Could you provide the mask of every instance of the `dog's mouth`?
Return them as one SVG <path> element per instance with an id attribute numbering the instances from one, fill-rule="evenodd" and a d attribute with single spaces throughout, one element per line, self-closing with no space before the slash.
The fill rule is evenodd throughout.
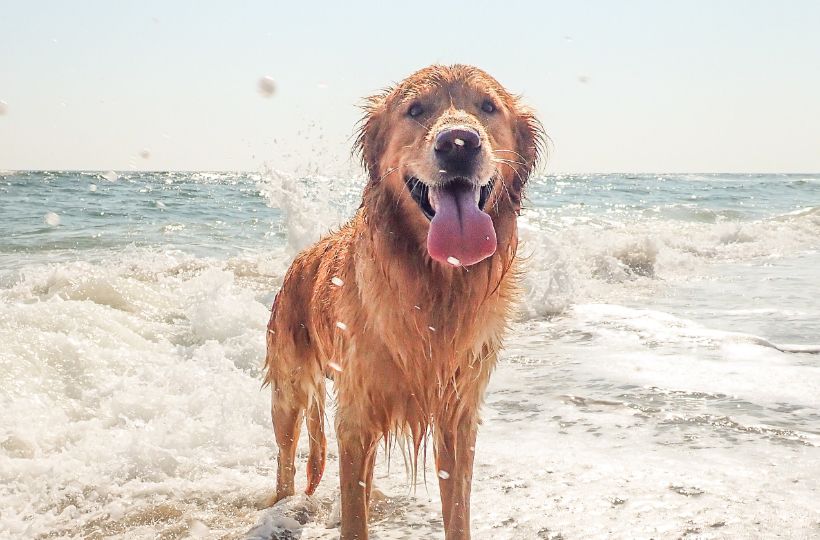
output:
<path id="1" fill-rule="evenodd" d="M 408 177 L 405 182 L 412 199 L 416 202 L 423 214 L 428 220 L 432 220 L 436 213 L 436 210 L 430 202 L 430 187 L 416 177 Z M 479 210 L 483 211 L 485 207 L 493 188 L 494 184 L 492 178 L 488 183 L 477 189 L 477 198 L 476 203 Z M 458 178 L 449 182 L 442 187 L 437 189 L 444 191 L 451 191 L 467 189 L 475 189 L 474 184 L 466 179 Z"/>
<path id="2" fill-rule="evenodd" d="M 457 178 L 440 186 L 432 187 L 428 186 L 415 177 L 409 177 L 406 183 L 412 197 L 423 213 L 431 221 L 427 237 L 427 252 L 433 260 L 455 266 L 469 266 L 485 259 L 495 253 L 497 241 L 493 222 L 491 217 L 483 211 L 493 187 L 492 181 L 480 187 L 465 179 Z"/>

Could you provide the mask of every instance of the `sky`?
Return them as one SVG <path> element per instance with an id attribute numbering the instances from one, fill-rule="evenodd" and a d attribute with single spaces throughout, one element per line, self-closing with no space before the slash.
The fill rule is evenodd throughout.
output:
<path id="1" fill-rule="evenodd" d="M 483 68 L 536 109 L 551 139 L 550 156 L 541 168 L 548 173 L 627 172 L 820 172 L 820 1 L 761 2 L 750 0 L 503 2 L 466 1 L 414 2 L 138 1 L 85 0 L 81 1 L 0 0 L 0 125 L 0 170 L 34 169 L 129 170 L 260 170 L 265 166 L 301 173 L 346 174 L 359 168 L 349 152 L 362 98 L 431 63 L 467 63 Z M 273 96 L 260 95 L 258 81 L 268 75 L 277 85 Z"/>

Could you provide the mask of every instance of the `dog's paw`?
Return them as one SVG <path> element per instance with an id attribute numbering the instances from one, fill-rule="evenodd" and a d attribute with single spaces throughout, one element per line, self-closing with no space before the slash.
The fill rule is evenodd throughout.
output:
<path id="1" fill-rule="evenodd" d="M 282 501 L 294 495 L 293 494 L 285 495 L 280 496 L 279 494 L 274 492 L 269 495 L 263 497 L 258 501 L 257 505 L 257 509 L 262 510 L 273 507 L 281 501 Z"/>

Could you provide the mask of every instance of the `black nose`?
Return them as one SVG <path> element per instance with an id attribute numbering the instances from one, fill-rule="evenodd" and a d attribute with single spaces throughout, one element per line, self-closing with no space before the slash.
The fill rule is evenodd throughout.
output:
<path id="1" fill-rule="evenodd" d="M 466 165 L 477 155 L 481 145 L 481 140 L 477 131 L 468 127 L 451 127 L 443 130 L 436 136 L 434 149 L 437 157 L 442 164 L 446 166 L 462 166 Z"/>

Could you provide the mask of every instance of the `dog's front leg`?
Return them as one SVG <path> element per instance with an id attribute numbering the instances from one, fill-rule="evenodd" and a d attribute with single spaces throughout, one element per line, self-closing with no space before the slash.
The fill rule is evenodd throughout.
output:
<path id="1" fill-rule="evenodd" d="M 364 427 L 357 421 L 350 421 L 346 412 L 340 409 L 337 413 L 337 435 L 339 450 L 340 484 L 341 492 L 341 540 L 366 540 L 368 536 L 367 526 L 368 512 L 368 484 L 375 461 L 376 449 L 378 438 L 376 434 Z"/>
<path id="2" fill-rule="evenodd" d="M 439 480 L 446 540 L 470 540 L 470 501 L 472 474 L 478 420 L 471 412 L 457 418 L 442 419 L 435 428 L 436 436 L 435 443 L 437 472 Z"/>

